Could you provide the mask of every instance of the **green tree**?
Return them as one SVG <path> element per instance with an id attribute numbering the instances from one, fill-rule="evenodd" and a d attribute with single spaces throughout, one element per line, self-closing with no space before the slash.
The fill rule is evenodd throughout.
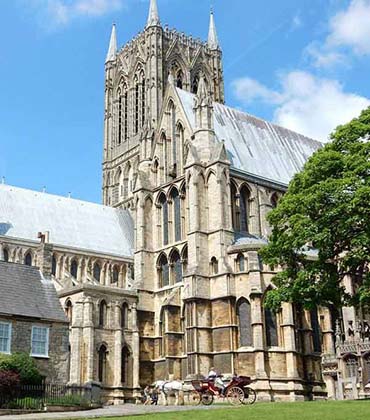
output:
<path id="1" fill-rule="evenodd" d="M 42 383 L 42 377 L 34 361 L 28 354 L 24 353 L 14 353 L 10 355 L 0 354 L 0 371 L 9 371 L 17 373 L 19 377 L 22 384 L 30 385 L 34 385 Z"/>
<path id="2" fill-rule="evenodd" d="M 269 213 L 268 218 L 273 230 L 268 245 L 261 250 L 263 261 L 271 266 L 282 267 L 273 281 L 277 288 L 267 295 L 266 305 L 272 308 L 278 309 L 283 301 L 303 304 L 307 309 L 316 305 L 334 305 L 338 307 L 349 304 L 356 306 L 370 304 L 370 276 L 369 272 L 370 248 L 370 108 L 362 112 L 360 116 L 349 123 L 338 127 L 331 136 L 332 141 L 316 152 L 307 162 L 302 171 L 293 178 L 284 197 L 279 202 L 277 208 Z M 355 284 L 353 295 L 347 294 L 342 284 L 345 276 L 349 276 Z"/>

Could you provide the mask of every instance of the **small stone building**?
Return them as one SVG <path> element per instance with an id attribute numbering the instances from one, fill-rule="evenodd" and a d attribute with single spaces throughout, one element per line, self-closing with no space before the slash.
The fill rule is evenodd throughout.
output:
<path id="1" fill-rule="evenodd" d="M 25 265 L 0 261 L 0 353 L 11 354 L 17 352 L 30 354 L 34 359 L 40 371 L 46 382 L 64 384 L 68 381 L 69 361 L 69 341 L 68 320 L 60 304 L 55 287 L 51 279 L 45 278 L 38 268 Z"/>

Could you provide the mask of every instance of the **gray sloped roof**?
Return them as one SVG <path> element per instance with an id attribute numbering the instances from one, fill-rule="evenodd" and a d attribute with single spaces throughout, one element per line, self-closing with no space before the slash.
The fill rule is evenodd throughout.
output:
<path id="1" fill-rule="evenodd" d="M 24 265 L 0 261 L 0 314 L 29 317 L 52 321 L 68 322 L 59 301 L 56 290 L 51 280 L 45 279 L 37 268 Z"/>
<path id="2" fill-rule="evenodd" d="M 50 194 L 28 190 L 6 185 L 0 185 L 0 235 L 28 240 L 37 240 L 38 232 L 50 231 L 50 242 L 56 245 L 124 257 L 132 257 L 134 244 L 133 235 L 134 230 L 133 221 L 128 211 Z"/>
<path id="3" fill-rule="evenodd" d="M 257 177 L 287 185 L 295 174 L 300 171 L 307 160 L 315 151 L 322 147 L 322 143 L 292 131 L 273 124 L 240 111 L 218 103 L 214 103 L 214 127 L 217 140 L 224 141 L 230 162 L 232 167 Z M 177 88 L 177 92 L 184 107 L 188 120 L 195 129 L 194 100 L 195 95 Z"/>

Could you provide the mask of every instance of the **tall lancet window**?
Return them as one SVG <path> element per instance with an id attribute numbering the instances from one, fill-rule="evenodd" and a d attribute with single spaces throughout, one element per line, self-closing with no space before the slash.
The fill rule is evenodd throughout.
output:
<path id="1" fill-rule="evenodd" d="M 171 136 L 172 154 L 171 158 L 174 172 L 176 172 L 177 156 L 177 149 L 176 128 L 176 109 L 174 103 L 171 101 L 169 104 L 169 113 L 171 132 Z"/>
<path id="2" fill-rule="evenodd" d="M 250 192 L 248 188 L 244 186 L 241 190 L 240 193 L 240 231 L 243 232 L 248 232 L 249 230 L 248 224 L 249 220 L 250 212 L 249 208 L 250 196 Z"/>
<path id="3" fill-rule="evenodd" d="M 267 347 L 276 346 L 280 345 L 279 344 L 278 340 L 277 323 L 277 318 L 276 313 L 269 309 L 270 308 L 266 308 L 264 309 L 265 321 L 265 331 L 266 343 Z"/>
<path id="4" fill-rule="evenodd" d="M 181 69 L 177 72 L 176 82 L 176 86 L 181 89 L 183 88 L 183 73 Z"/>
<path id="5" fill-rule="evenodd" d="M 127 140 L 128 136 L 128 91 L 127 84 L 123 82 L 120 97 L 120 105 L 119 103 L 120 111 L 120 120 L 121 118 L 120 127 L 120 132 L 121 130 L 120 139 L 120 143 Z"/>
<path id="6" fill-rule="evenodd" d="M 139 85 L 137 77 L 135 75 L 134 84 L 134 97 L 135 109 L 134 128 L 134 133 L 137 134 L 139 129 Z"/>
<path id="7" fill-rule="evenodd" d="M 122 141 L 122 119 L 123 105 L 123 101 L 121 89 L 119 89 L 118 92 L 118 135 L 117 144 L 120 145 Z"/>
<path id="8" fill-rule="evenodd" d="M 141 74 L 141 126 L 143 127 L 145 123 L 146 113 L 146 87 L 145 76 L 143 72 Z"/>
<path id="9" fill-rule="evenodd" d="M 127 86 L 126 89 L 124 93 L 124 138 L 126 142 L 128 138 L 128 95 Z"/>
<path id="10" fill-rule="evenodd" d="M 199 75 L 196 75 L 193 79 L 191 88 L 191 92 L 195 94 L 197 94 L 198 90 L 199 80 Z"/>
<path id="11" fill-rule="evenodd" d="M 159 204 L 161 208 L 162 228 L 162 241 L 163 245 L 167 245 L 169 241 L 168 222 L 168 204 L 167 199 L 164 193 L 162 193 L 159 199 Z"/>
<path id="12" fill-rule="evenodd" d="M 181 201 L 179 193 L 177 189 L 175 188 L 174 187 L 171 193 L 171 197 L 173 205 L 173 210 L 174 230 L 174 234 L 175 242 L 180 241 L 181 239 L 182 228 L 181 227 Z"/>
<path id="13" fill-rule="evenodd" d="M 253 346 L 253 334 L 251 322 L 251 306 L 247 299 L 243 298 L 240 298 L 237 303 L 236 310 L 238 320 L 239 332 L 239 347 L 248 346 Z"/>

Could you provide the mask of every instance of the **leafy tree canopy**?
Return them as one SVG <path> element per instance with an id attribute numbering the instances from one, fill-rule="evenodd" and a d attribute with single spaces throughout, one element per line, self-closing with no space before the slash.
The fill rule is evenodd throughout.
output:
<path id="1" fill-rule="evenodd" d="M 370 108 L 363 111 L 360 116 L 349 123 L 338 127 L 331 136 L 332 141 L 314 154 L 307 162 L 302 171 L 293 178 L 284 197 L 279 202 L 277 208 L 269 213 L 268 219 L 272 227 L 272 233 L 268 245 L 260 251 L 265 264 L 283 267 L 273 280 L 277 288 L 267 294 L 266 305 L 275 309 L 279 308 L 282 302 L 294 302 L 302 304 L 307 308 L 317 305 L 333 305 L 337 307 L 350 304 L 358 307 L 370 303 L 370 276 L 369 271 L 370 249 Z M 344 288 L 343 281 L 347 276 L 352 279 L 355 285 L 352 293 Z"/>
<path id="2" fill-rule="evenodd" d="M 5 371 L 9 371 L 17 373 L 19 377 L 22 384 L 31 385 L 40 384 L 42 381 L 42 377 L 34 361 L 28 354 L 24 353 L 14 353 L 10 355 L 0 354 L 0 372 Z"/>

